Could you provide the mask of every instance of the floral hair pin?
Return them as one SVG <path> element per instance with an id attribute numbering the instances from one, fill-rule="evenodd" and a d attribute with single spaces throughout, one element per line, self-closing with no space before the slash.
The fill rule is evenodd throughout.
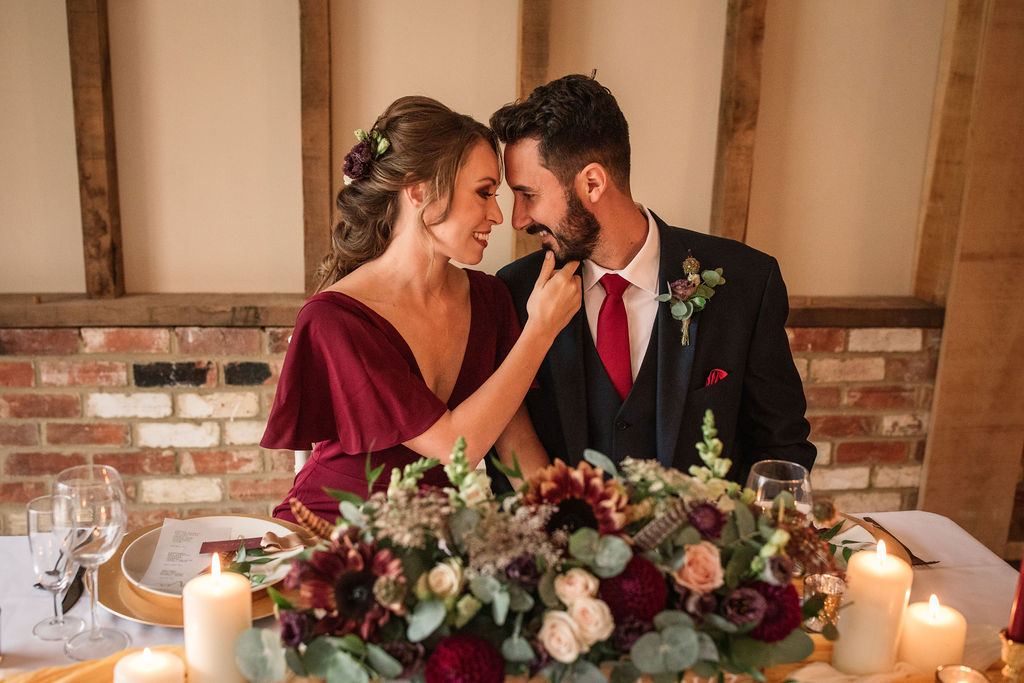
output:
<path id="1" fill-rule="evenodd" d="M 373 161 L 379 159 L 390 146 L 390 142 L 375 128 L 368 133 L 362 129 L 358 129 L 354 132 L 358 141 L 344 158 L 343 172 L 351 181 L 359 180 L 369 175 Z"/>
<path id="2" fill-rule="evenodd" d="M 722 268 L 700 271 L 700 263 L 690 253 L 683 263 L 685 278 L 669 283 L 670 292 L 662 294 L 657 297 L 658 302 L 669 302 L 671 315 L 682 323 L 681 345 L 685 346 L 689 345 L 689 325 L 693 314 L 704 309 L 708 301 L 714 294 L 714 287 L 726 283 Z"/>

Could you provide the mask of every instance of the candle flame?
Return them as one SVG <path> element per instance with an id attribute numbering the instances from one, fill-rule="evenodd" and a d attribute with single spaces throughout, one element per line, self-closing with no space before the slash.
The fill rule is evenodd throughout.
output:
<path id="1" fill-rule="evenodd" d="M 932 620 L 938 619 L 939 614 L 939 610 L 940 604 L 938 599 L 936 595 L 932 594 L 929 601 L 929 615 Z"/>
<path id="2" fill-rule="evenodd" d="M 884 540 L 879 540 L 876 547 L 876 550 L 878 557 L 879 566 L 884 566 L 886 562 L 886 546 Z"/>
<path id="3" fill-rule="evenodd" d="M 143 652 L 143 657 L 144 663 L 147 667 L 152 665 L 153 656 L 150 648 L 146 647 Z"/>
<path id="4" fill-rule="evenodd" d="M 221 573 L 221 568 L 218 554 L 214 552 L 211 564 L 211 575 L 215 577 L 219 577 Z"/>

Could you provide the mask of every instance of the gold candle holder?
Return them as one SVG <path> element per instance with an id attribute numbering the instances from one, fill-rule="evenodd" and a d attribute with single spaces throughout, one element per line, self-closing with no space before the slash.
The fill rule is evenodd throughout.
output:
<path id="1" fill-rule="evenodd" d="M 1007 634 L 1007 630 L 1005 629 L 1000 632 L 1000 636 L 1002 643 L 1001 653 L 1004 666 L 1001 672 L 1004 680 L 1010 683 L 1021 683 L 1024 679 L 1024 642 L 1018 642 L 1010 639 Z"/>

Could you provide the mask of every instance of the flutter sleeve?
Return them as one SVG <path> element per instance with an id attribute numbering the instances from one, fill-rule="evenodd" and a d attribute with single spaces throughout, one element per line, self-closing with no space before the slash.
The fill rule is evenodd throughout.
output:
<path id="1" fill-rule="evenodd" d="M 390 448 L 422 433 L 439 419 L 448 408 L 423 382 L 410 350 L 394 328 L 340 295 L 319 295 L 309 301 L 299 313 L 285 359 L 268 423 L 261 445 L 266 448 L 306 450 L 315 442 L 336 439 L 345 453 L 362 453 Z"/>

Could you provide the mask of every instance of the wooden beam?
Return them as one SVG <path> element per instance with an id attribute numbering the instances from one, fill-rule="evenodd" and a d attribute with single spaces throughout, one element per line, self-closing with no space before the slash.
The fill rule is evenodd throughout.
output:
<path id="1" fill-rule="evenodd" d="M 517 98 L 525 98 L 538 86 L 548 82 L 548 77 L 551 6 L 551 0 L 521 0 L 519 28 Z M 518 258 L 541 248 L 541 241 L 538 236 L 529 234 L 521 229 L 514 232 L 513 258 Z"/>
<path id="2" fill-rule="evenodd" d="M 300 16 L 301 70 L 301 119 L 304 217 L 304 281 L 307 295 L 312 293 L 317 283 L 316 270 L 330 246 L 334 189 L 333 181 L 331 114 L 331 64 L 329 0 L 299 0 Z"/>
<path id="3" fill-rule="evenodd" d="M 66 0 L 75 131 L 78 167 L 86 283 L 86 292 L 90 298 L 112 298 L 124 295 L 124 272 L 113 112 L 106 0 Z"/>
<path id="4" fill-rule="evenodd" d="M 927 160 L 918 231 L 918 247 L 914 269 L 914 296 L 944 306 L 952 272 L 966 176 L 965 159 L 968 145 L 971 108 L 974 96 L 975 78 L 982 36 L 984 0 L 947 0 L 946 15 Z"/>
<path id="5" fill-rule="evenodd" d="M 958 239 L 955 247 L 928 441 L 926 447 L 920 502 L 921 508 L 948 516 L 998 554 L 1004 556 L 1024 442 L 1024 358 L 1020 346 L 1024 335 L 1024 191 L 1024 71 L 1020 67 L 1020 55 L 1024 53 L 1024 5 L 1017 0 L 984 0 L 983 34 L 970 122 L 971 135 L 965 157 L 966 180 Z"/>
<path id="6" fill-rule="evenodd" d="M 749 207 L 754 147 L 758 116 L 761 84 L 761 72 L 766 0 L 728 0 L 718 128 L 710 223 L 710 233 L 745 242 Z"/>

